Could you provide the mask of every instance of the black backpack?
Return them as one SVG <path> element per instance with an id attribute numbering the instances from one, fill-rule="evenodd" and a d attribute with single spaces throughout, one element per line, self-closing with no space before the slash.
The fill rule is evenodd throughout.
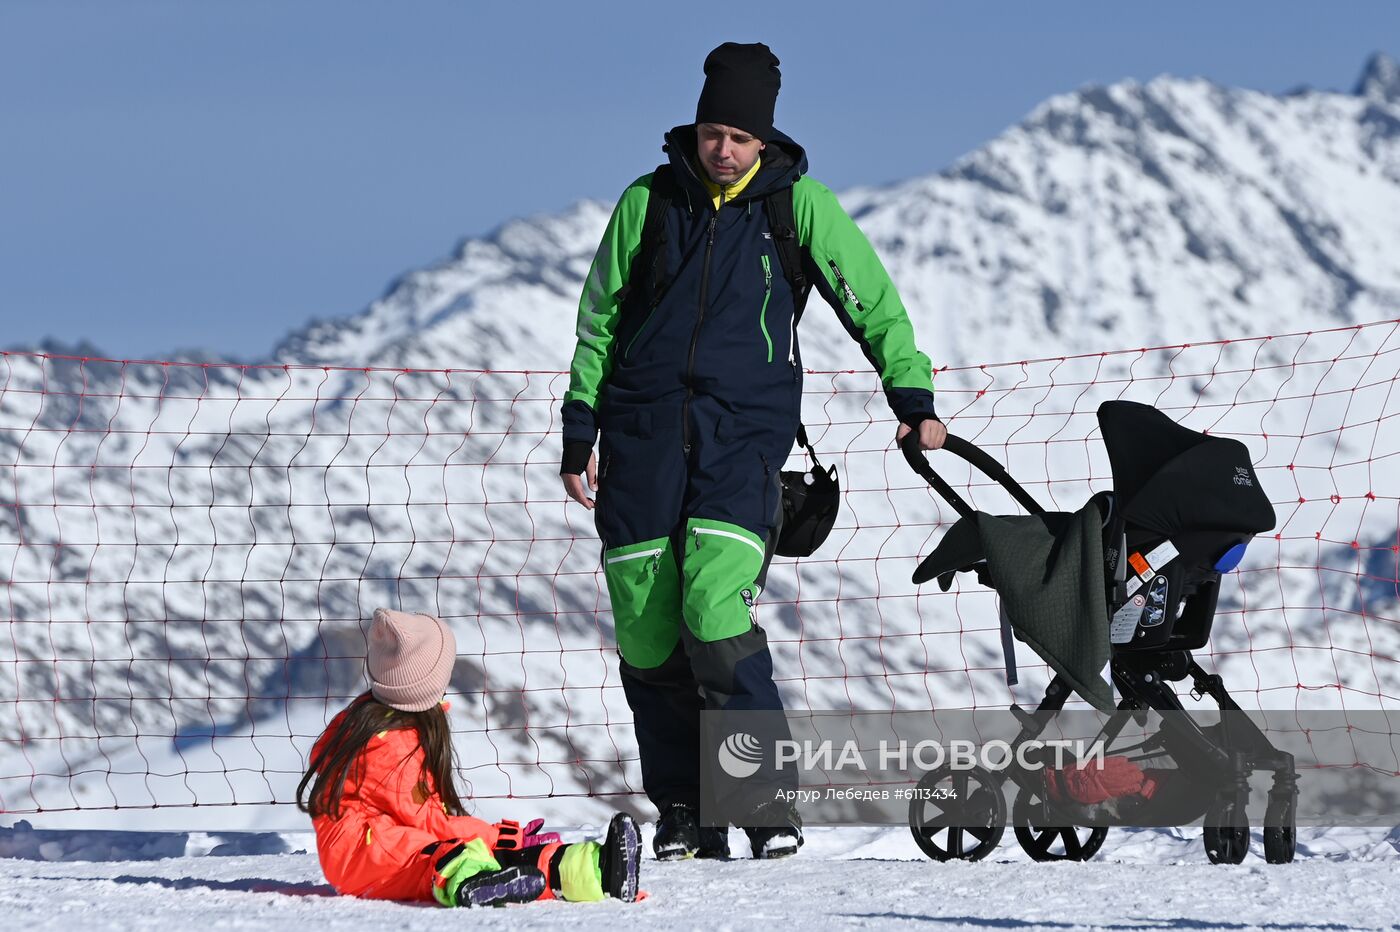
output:
<path id="1" fill-rule="evenodd" d="M 782 514 L 775 554 L 787 557 L 809 557 L 824 542 L 834 524 L 840 505 L 839 479 L 834 465 L 823 469 L 808 439 L 805 426 L 800 423 L 796 440 L 807 452 L 813 464 L 809 471 L 785 470 L 780 473 L 782 488 Z M 630 270 L 629 281 L 617 294 L 620 305 L 645 282 L 649 287 L 650 309 L 660 303 L 671 281 L 662 258 L 667 244 L 665 217 L 679 191 L 671 165 L 663 163 L 653 173 L 639 251 Z M 801 246 L 797 235 L 791 185 L 762 199 L 784 276 L 790 285 L 794 302 L 794 328 L 801 317 L 812 286 L 805 273 Z"/>

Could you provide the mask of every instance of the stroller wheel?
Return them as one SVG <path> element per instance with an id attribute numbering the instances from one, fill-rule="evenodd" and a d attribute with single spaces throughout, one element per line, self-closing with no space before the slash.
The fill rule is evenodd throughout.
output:
<path id="1" fill-rule="evenodd" d="M 1282 800 L 1271 800 L 1266 813 L 1263 834 L 1264 851 L 1266 862 L 1272 864 L 1292 863 L 1296 849 L 1296 809 L 1292 798 Z"/>
<path id="2" fill-rule="evenodd" d="M 1243 861 L 1248 851 L 1249 843 L 1249 828 L 1243 814 L 1233 802 L 1223 803 L 1216 802 L 1206 813 L 1203 831 L 1203 842 L 1209 861 L 1216 864 L 1237 864 Z"/>
<path id="3" fill-rule="evenodd" d="M 983 859 L 997 847 L 1004 832 L 1006 817 L 1006 808 L 998 778 L 984 768 L 958 769 L 944 766 L 925 774 L 916 787 L 909 811 L 910 828 L 916 843 L 927 856 L 936 861 L 963 860 L 975 861 Z"/>
<path id="4" fill-rule="evenodd" d="M 1012 820 L 1015 834 L 1020 846 L 1036 861 L 1087 861 L 1096 855 L 1106 838 L 1107 828 L 1103 826 L 1055 826 L 1045 827 L 1034 824 L 1041 815 L 1041 799 L 1038 793 L 1022 788 L 1017 794 L 1013 808 Z"/>
<path id="5" fill-rule="evenodd" d="M 1263 831 L 1263 837 L 1266 862 L 1272 864 L 1284 864 L 1293 862 L 1296 848 L 1296 832 L 1292 826 L 1284 827 L 1267 826 Z"/>

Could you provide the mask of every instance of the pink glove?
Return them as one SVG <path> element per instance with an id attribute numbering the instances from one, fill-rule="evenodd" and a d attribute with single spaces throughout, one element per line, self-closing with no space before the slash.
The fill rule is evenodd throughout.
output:
<path id="1" fill-rule="evenodd" d="M 519 823 L 513 820 L 504 820 L 496 824 L 498 838 L 495 848 L 502 850 L 517 850 L 557 843 L 562 840 L 556 832 L 539 832 L 544 823 L 544 819 L 534 819 L 522 828 Z"/>

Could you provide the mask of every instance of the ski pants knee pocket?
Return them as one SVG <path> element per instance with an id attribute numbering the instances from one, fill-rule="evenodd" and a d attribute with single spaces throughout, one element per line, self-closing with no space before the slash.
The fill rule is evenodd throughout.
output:
<path id="1" fill-rule="evenodd" d="M 756 603 L 761 590 L 758 580 L 766 563 L 765 542 L 756 534 L 734 524 L 705 518 L 690 518 L 686 524 L 682 568 L 684 579 L 682 602 L 685 621 L 692 635 L 701 642 L 715 642 L 744 634 L 756 625 Z"/>
<path id="2" fill-rule="evenodd" d="M 681 591 L 680 574 L 670 538 L 664 537 L 606 550 L 604 557 L 604 569 L 612 606 L 619 650 L 626 662 L 639 670 L 659 667 L 671 655 L 680 639 Z"/>
<path id="3" fill-rule="evenodd" d="M 728 522 L 691 517 L 686 523 L 680 562 L 676 560 L 675 543 L 671 537 L 656 538 L 605 550 L 604 569 L 612 605 L 619 649 L 625 661 L 637 669 L 653 669 L 664 663 L 680 642 L 682 618 L 692 637 L 705 644 L 742 635 L 756 626 L 756 607 L 767 558 L 766 542 L 753 532 Z"/>

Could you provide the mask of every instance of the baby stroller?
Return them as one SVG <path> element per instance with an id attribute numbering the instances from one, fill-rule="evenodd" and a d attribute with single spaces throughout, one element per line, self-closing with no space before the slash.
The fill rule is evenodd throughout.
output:
<path id="1" fill-rule="evenodd" d="M 1085 805 L 1059 791 L 1054 767 L 1009 769 L 999 776 L 984 768 L 940 768 L 924 774 L 910 807 L 910 828 L 921 850 L 935 860 L 980 860 L 996 849 L 1007 823 L 1007 795 L 1013 796 L 1010 819 L 1020 846 L 1035 860 L 1088 860 L 1100 849 L 1110 824 L 1181 825 L 1203 817 L 1205 850 L 1212 863 L 1239 863 L 1247 853 L 1249 781 L 1255 770 L 1272 772 L 1263 836 L 1266 861 L 1285 864 L 1294 856 L 1297 790 L 1293 756 L 1278 750 L 1230 697 L 1219 675 L 1205 673 L 1191 655 L 1209 641 L 1222 575 L 1236 567 L 1254 535 L 1273 529 L 1275 514 L 1258 481 L 1243 443 L 1186 429 L 1149 405 L 1111 400 L 1096 412 L 1112 468 L 1113 490 L 1097 493 L 1077 513 L 1047 513 L 995 460 L 967 441 L 949 435 L 945 448 L 1003 487 L 1029 514 L 1004 518 L 976 512 L 933 470 L 912 441 L 903 446 L 907 461 L 961 516 L 912 576 L 917 585 L 936 578 L 945 592 L 957 572 L 970 572 L 1000 596 L 1009 683 L 1015 683 L 1012 635 L 1031 644 L 1055 672 L 1036 710 L 1010 706 L 1020 731 L 1011 746 L 1039 738 L 1075 691 L 1104 713 L 1101 736 L 1110 748 L 1128 724 L 1160 723 L 1145 741 L 1113 752 L 1128 760 L 1169 759 L 1192 788 L 1188 795 L 1160 793 L 1158 810 L 1124 818 L 1126 805 Z M 1190 679 L 1193 699 L 1209 695 L 1221 710 L 1219 724 L 1202 725 L 1186 713 L 1172 684 Z M 1119 700 L 1099 673 L 1107 663 Z M 1053 580 L 1050 565 L 1058 565 L 1062 579 Z"/>

